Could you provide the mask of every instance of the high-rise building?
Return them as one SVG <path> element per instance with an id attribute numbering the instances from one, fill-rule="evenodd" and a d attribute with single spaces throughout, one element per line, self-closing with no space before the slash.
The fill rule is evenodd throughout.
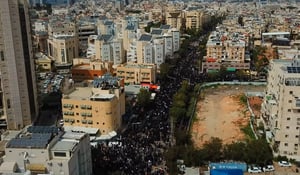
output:
<path id="1" fill-rule="evenodd" d="M 27 0 L 1 0 L 0 3 L 0 74 L 1 86 L 0 99 L 0 124 L 8 129 L 20 129 L 32 123 L 37 115 L 38 108 L 37 101 L 37 93 L 36 88 L 34 62 L 33 57 L 30 28 L 30 23 L 28 13 Z"/>
<path id="2" fill-rule="evenodd" d="M 266 94 L 263 102 L 261 112 L 262 112 L 262 116 L 265 122 L 265 128 L 270 133 L 266 135 L 274 151 L 275 155 L 287 156 L 289 158 L 294 159 L 298 161 L 300 160 L 300 153 L 299 148 L 300 142 L 299 138 L 300 124 L 300 102 L 299 98 L 300 90 L 300 62 L 297 58 L 293 60 L 272 60 L 270 63 L 270 69 L 268 73 L 268 81 L 266 90 Z"/>

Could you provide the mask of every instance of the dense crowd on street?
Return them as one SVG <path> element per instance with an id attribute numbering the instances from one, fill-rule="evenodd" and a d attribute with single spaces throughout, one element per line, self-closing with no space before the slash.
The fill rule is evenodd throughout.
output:
<path id="1" fill-rule="evenodd" d="M 99 160 L 101 168 L 104 169 L 119 171 L 127 175 L 138 175 L 153 174 L 157 175 L 164 174 L 169 170 L 164 165 L 163 152 L 172 145 L 173 141 L 170 122 L 169 109 L 172 103 L 172 97 L 180 87 L 183 80 L 188 80 L 192 86 L 201 81 L 201 76 L 196 67 L 194 62 L 197 57 L 196 54 L 196 49 L 194 49 L 185 57 L 180 59 L 178 64 L 171 69 L 167 79 L 161 83 L 161 87 L 159 92 L 157 92 L 153 105 L 150 110 L 141 111 L 141 108 L 135 108 L 134 114 L 130 119 L 127 127 L 123 133 L 115 140 L 117 144 L 110 145 L 104 144 L 100 144 L 97 149 L 101 150 L 100 155 L 96 155 Z M 159 167 L 154 169 L 153 167 Z"/>

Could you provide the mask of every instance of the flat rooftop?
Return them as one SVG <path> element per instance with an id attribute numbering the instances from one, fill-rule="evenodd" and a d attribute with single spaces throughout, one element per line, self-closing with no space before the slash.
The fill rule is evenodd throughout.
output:
<path id="1" fill-rule="evenodd" d="M 65 99 L 85 100 L 102 101 L 107 101 L 115 97 L 115 94 L 99 94 L 101 93 L 92 94 L 92 87 L 77 87 L 75 90 L 68 94 L 63 97 Z"/>
<path id="2" fill-rule="evenodd" d="M 63 98 L 66 99 L 71 99 L 84 100 L 88 100 L 90 96 L 91 98 L 92 94 L 92 88 L 90 87 L 76 87 L 76 89 L 70 93 L 64 96 Z"/>
<path id="3" fill-rule="evenodd" d="M 69 151 L 73 150 L 73 148 L 77 145 L 77 141 L 73 140 L 75 141 L 59 141 L 50 149 L 53 151 Z"/>

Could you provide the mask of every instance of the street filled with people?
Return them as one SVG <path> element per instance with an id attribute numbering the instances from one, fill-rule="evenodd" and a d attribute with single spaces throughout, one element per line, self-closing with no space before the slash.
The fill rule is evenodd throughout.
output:
<path id="1" fill-rule="evenodd" d="M 198 57 L 196 52 L 196 48 L 191 46 L 186 52 L 186 56 L 178 58 L 177 64 L 173 66 L 169 72 L 168 77 L 161 84 L 160 90 L 157 94 L 150 109 L 144 109 L 139 107 L 135 107 L 133 113 L 127 125 L 126 129 L 115 140 L 117 144 L 109 145 L 105 143 L 99 145 L 94 152 L 97 155 L 93 155 L 94 162 L 98 162 L 96 167 L 94 167 L 94 172 L 112 172 L 118 171 L 122 174 L 130 175 L 159 174 L 166 174 L 167 170 L 163 156 L 164 151 L 174 143 L 173 140 L 174 140 L 170 122 L 169 109 L 172 104 L 172 97 L 180 87 L 183 80 L 187 80 L 191 86 L 201 82 L 203 78 L 195 62 Z"/>

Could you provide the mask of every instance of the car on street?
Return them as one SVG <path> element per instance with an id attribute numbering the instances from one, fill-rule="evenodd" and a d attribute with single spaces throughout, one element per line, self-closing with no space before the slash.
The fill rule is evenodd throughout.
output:
<path id="1" fill-rule="evenodd" d="M 248 168 L 248 173 L 261 173 L 262 171 L 260 167 L 254 166 L 252 166 Z"/>
<path id="2" fill-rule="evenodd" d="M 284 167 L 291 167 L 292 166 L 290 162 L 286 161 L 279 161 L 278 164 L 279 166 Z"/>
<path id="3" fill-rule="evenodd" d="M 273 165 L 267 165 L 263 167 L 263 172 L 266 172 L 275 171 L 275 169 Z"/>

